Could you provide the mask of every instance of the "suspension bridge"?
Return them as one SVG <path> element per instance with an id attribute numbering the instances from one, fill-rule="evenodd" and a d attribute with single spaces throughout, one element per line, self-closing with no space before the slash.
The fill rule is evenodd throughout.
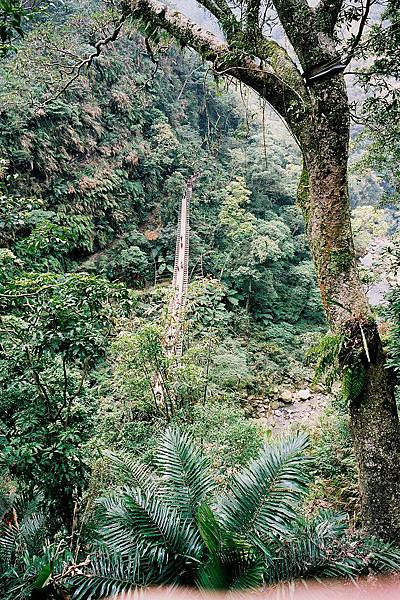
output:
<path id="1" fill-rule="evenodd" d="M 197 179 L 200 177 L 201 173 L 196 173 L 187 180 L 185 191 L 182 198 L 178 219 L 176 237 L 176 245 L 172 283 L 173 295 L 170 302 L 168 311 L 167 326 L 163 341 L 165 351 L 168 358 L 176 357 L 178 361 L 182 354 L 183 348 L 183 338 L 182 317 L 188 285 L 189 273 L 189 237 L 190 225 L 189 220 L 190 204 L 192 197 L 193 187 Z M 153 393 L 157 403 L 161 406 L 165 406 L 165 391 L 160 374 L 154 376 Z"/>

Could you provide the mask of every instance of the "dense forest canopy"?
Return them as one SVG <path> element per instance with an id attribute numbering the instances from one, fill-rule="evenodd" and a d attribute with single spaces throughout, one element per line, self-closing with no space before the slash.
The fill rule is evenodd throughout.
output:
<path id="1" fill-rule="evenodd" d="M 218 590 L 250 589 L 307 579 L 399 571 L 398 488 L 396 377 L 400 363 L 400 325 L 398 209 L 398 10 L 395 4 L 324 2 L 310 8 L 303 0 L 178 2 L 73 0 L 48 4 L 8 0 L 0 3 L 0 592 L 3 599 L 98 599 L 151 585 L 179 585 Z M 174 309 L 180 220 L 184 198 L 190 202 L 187 275 L 182 306 Z M 342 56 L 349 56 L 350 105 L 343 102 L 343 76 L 313 28 L 320 26 Z M 326 67 L 335 71 L 320 79 L 310 47 L 313 39 Z M 348 154 L 350 112 L 354 118 Z M 169 335 L 179 336 L 171 353 Z M 298 36 L 308 25 L 310 36 Z"/>

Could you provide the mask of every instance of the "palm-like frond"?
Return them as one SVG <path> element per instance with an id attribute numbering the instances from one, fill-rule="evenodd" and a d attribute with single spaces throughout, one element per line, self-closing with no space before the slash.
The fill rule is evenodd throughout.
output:
<path id="1" fill-rule="evenodd" d="M 277 445 L 264 447 L 259 457 L 237 475 L 232 483 L 230 491 L 219 508 L 219 512 L 224 526 L 237 535 L 255 543 L 269 538 L 275 534 L 287 534 L 295 514 L 294 510 L 306 486 L 305 468 L 309 461 L 303 454 L 308 445 L 308 437 L 304 434 L 300 434 Z"/>
<path id="2" fill-rule="evenodd" d="M 177 510 L 166 506 L 158 497 L 151 494 L 144 494 L 140 489 L 125 489 L 123 495 L 118 498 L 102 500 L 103 510 L 101 533 L 104 542 L 123 555 L 131 553 L 139 548 L 145 554 L 160 565 L 165 565 L 172 557 L 183 557 L 188 561 L 197 559 L 202 550 L 201 538 L 198 532 L 191 523 L 181 518 Z"/>
<path id="3" fill-rule="evenodd" d="M 123 478 L 126 484 L 132 487 L 138 488 L 148 493 L 155 493 L 157 488 L 157 481 L 151 469 L 146 465 L 141 464 L 136 461 L 130 459 L 124 455 L 119 455 L 108 451 L 104 451 L 104 454 L 108 459 L 117 471 Z"/>
<path id="4" fill-rule="evenodd" d="M 245 542 L 235 537 L 219 523 L 216 516 L 208 505 L 203 504 L 198 511 L 197 520 L 200 533 L 208 551 L 208 558 L 205 563 L 200 569 L 197 578 L 197 583 L 201 588 L 210 589 L 254 589 L 262 584 L 265 567 L 265 559 L 256 549 Z"/>
<path id="5" fill-rule="evenodd" d="M 363 546 L 365 555 L 363 562 L 364 565 L 368 565 L 369 568 L 375 572 L 391 572 L 400 570 L 400 549 L 393 544 L 373 538 L 369 538 L 363 542 Z"/>
<path id="6" fill-rule="evenodd" d="M 197 584 L 201 589 L 224 590 L 248 590 L 255 589 L 261 586 L 263 582 L 263 576 L 265 569 L 265 562 L 262 556 L 258 554 L 252 549 L 244 550 L 238 549 L 222 551 L 218 555 L 210 556 L 200 570 L 197 576 Z"/>
<path id="7" fill-rule="evenodd" d="M 142 576 L 139 571 L 137 557 L 128 557 L 124 559 L 119 555 L 104 552 L 90 557 L 90 564 L 86 573 L 75 576 L 71 578 L 70 582 L 74 589 L 73 600 L 95 600 L 107 597 L 112 597 L 117 594 L 133 591 L 139 586 L 145 585 L 148 582 Z"/>
<path id="8" fill-rule="evenodd" d="M 323 511 L 311 521 L 298 519 L 290 543 L 281 542 L 277 540 L 270 546 L 271 554 L 267 559 L 266 579 L 267 583 L 276 583 L 280 581 L 290 581 L 303 578 L 308 579 L 326 577 L 351 577 L 360 571 L 359 560 L 351 553 L 343 538 L 347 528 L 345 515 L 337 515 L 328 511 Z"/>
<path id="9" fill-rule="evenodd" d="M 3 524 L 0 527 L 0 566 L 3 570 L 9 567 L 11 564 L 18 532 L 14 527 Z"/>
<path id="10" fill-rule="evenodd" d="M 156 457 L 156 463 L 163 487 L 163 495 L 169 506 L 176 507 L 183 518 L 189 518 L 194 521 L 198 507 L 211 495 L 215 488 L 215 483 L 211 475 L 208 461 L 189 435 L 176 428 L 168 428 L 162 437 Z"/>
<path id="11" fill-rule="evenodd" d="M 8 498 L 8 503 L 4 495 L 2 499 L 2 506 L 4 510 L 0 524 L 0 563 L 5 567 L 11 565 L 15 552 L 32 551 L 41 548 L 45 534 L 45 514 L 39 509 L 43 499 L 42 493 L 37 493 L 31 498 L 24 495 L 11 494 Z"/>
<path id="12" fill-rule="evenodd" d="M 235 477 L 230 490 L 215 509 L 206 501 L 214 490 L 207 463 L 189 436 L 171 428 L 162 438 L 157 457 L 158 474 L 154 474 L 123 459 L 118 459 L 118 467 L 129 473 L 133 486 L 121 490 L 113 496 L 101 500 L 100 527 L 103 542 L 115 553 L 117 558 L 110 558 L 101 551 L 86 573 L 79 577 L 75 599 L 80 600 L 93 600 L 103 595 L 134 589 L 146 583 L 159 584 L 195 584 L 202 588 L 232 590 L 255 588 L 265 583 L 325 577 L 352 576 L 366 571 L 371 566 L 376 570 L 391 570 L 400 568 L 400 550 L 372 540 L 367 543 L 349 542 L 346 532 L 346 517 L 322 510 L 314 519 L 301 519 L 295 514 L 298 503 L 306 488 L 305 468 L 309 460 L 303 455 L 308 443 L 307 435 L 300 434 L 276 445 L 265 447 L 258 458 Z"/>

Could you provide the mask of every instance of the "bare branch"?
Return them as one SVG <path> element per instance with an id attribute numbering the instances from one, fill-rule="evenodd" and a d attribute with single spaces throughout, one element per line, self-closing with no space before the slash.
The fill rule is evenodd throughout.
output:
<path id="1" fill-rule="evenodd" d="M 89 69 L 95 59 L 100 56 L 104 48 L 116 40 L 127 18 L 127 16 L 124 11 L 117 25 L 111 34 L 97 42 L 94 47 L 95 49 L 90 55 L 82 59 L 77 63 L 71 67 L 71 71 L 72 75 L 57 93 L 53 96 L 44 100 L 41 106 L 45 106 L 55 101 L 81 76 L 84 69 Z"/>

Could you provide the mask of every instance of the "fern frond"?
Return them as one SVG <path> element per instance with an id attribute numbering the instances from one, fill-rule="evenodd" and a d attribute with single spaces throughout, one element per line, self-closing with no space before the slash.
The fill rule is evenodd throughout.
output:
<path id="1" fill-rule="evenodd" d="M 315 370 L 314 377 L 314 383 L 323 379 L 328 387 L 332 385 L 340 370 L 339 368 L 338 359 L 345 340 L 344 336 L 339 334 L 336 335 L 328 334 L 322 337 L 308 352 L 306 357 L 309 361 L 314 363 Z"/>
<path id="2" fill-rule="evenodd" d="M 354 360 L 344 366 L 342 372 L 342 392 L 344 401 L 347 402 L 357 399 L 363 390 L 364 389 L 366 374 L 365 369 L 360 360 Z"/>
<path id="3" fill-rule="evenodd" d="M 271 446 L 265 446 L 258 458 L 236 476 L 231 486 L 231 490 L 219 508 L 219 513 L 224 526 L 236 535 L 251 541 L 267 539 L 276 534 L 287 534 L 290 529 L 295 514 L 294 510 L 306 488 L 307 479 L 304 472 L 309 459 L 304 456 L 304 452 L 308 445 L 308 437 L 304 434 L 300 434 L 278 444 Z"/>

